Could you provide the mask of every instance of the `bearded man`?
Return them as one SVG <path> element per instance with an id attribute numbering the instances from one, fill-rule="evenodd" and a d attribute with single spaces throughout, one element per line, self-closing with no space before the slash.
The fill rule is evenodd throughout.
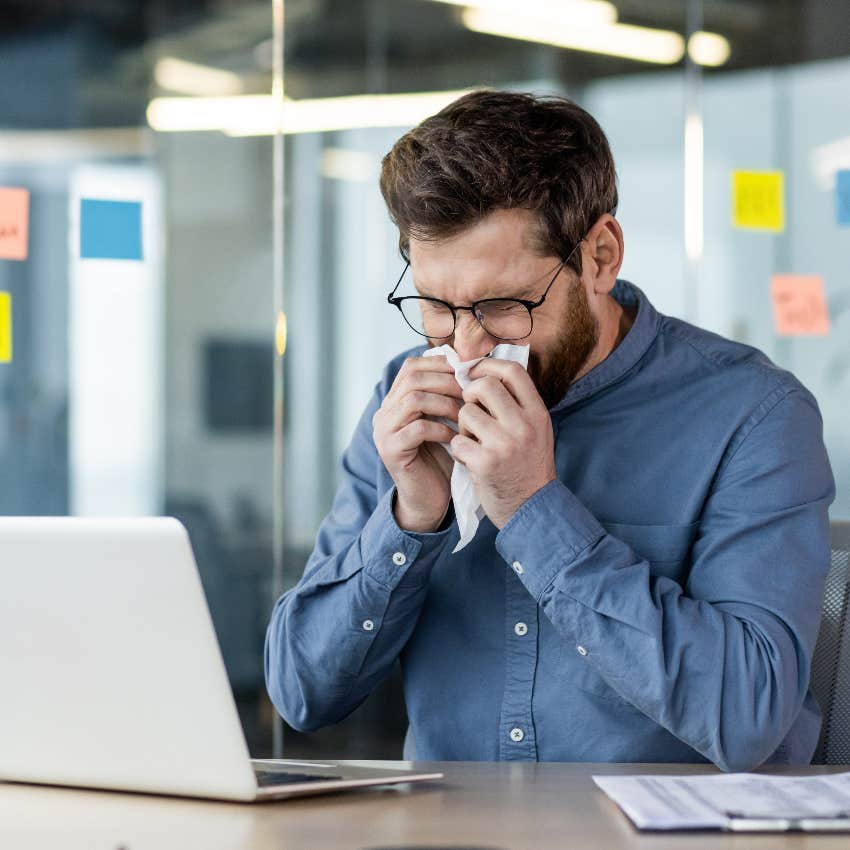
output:
<path id="1" fill-rule="evenodd" d="M 406 274 L 389 297 L 424 343 L 389 363 L 343 457 L 343 480 L 300 582 L 277 602 L 268 630 L 265 659 L 268 693 L 288 724 L 305 731 L 339 721 L 360 704 L 400 658 L 409 720 L 406 759 L 712 762 L 726 770 L 747 770 L 765 762 L 807 763 L 817 743 L 821 713 L 807 686 L 829 556 L 827 509 L 835 493 L 817 403 L 804 386 L 758 351 L 658 313 L 640 289 L 618 278 L 624 251 L 614 165 L 604 132 L 587 112 L 566 100 L 487 90 L 464 96 L 402 137 L 384 159 L 380 187 L 399 233 Z M 471 543 L 454 553 L 459 538 L 451 497 L 452 460 L 441 444 L 467 469 L 485 515 Z M 462 362 L 480 358 L 463 390 L 448 359 L 422 352 L 446 343 Z M 500 343 L 530 346 L 529 367 L 487 355 Z M 416 291 L 396 296 L 406 282 Z"/>

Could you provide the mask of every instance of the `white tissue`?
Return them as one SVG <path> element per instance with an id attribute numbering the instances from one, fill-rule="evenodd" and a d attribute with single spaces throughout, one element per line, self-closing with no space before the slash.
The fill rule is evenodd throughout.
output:
<path id="1" fill-rule="evenodd" d="M 455 461 L 451 479 L 451 493 L 460 535 L 459 541 L 452 553 L 460 551 L 472 540 L 485 513 L 473 485 L 470 474 L 464 465 Z M 449 344 L 425 350 L 424 356 L 445 356 L 455 371 L 455 377 L 462 389 L 466 389 L 472 382 L 468 373 L 483 357 L 461 363 L 457 353 Z M 529 351 L 529 347 L 504 343 L 495 347 L 486 357 L 508 360 L 519 363 L 527 370 Z M 450 419 L 442 419 L 444 423 L 457 432 L 457 424 Z M 453 458 L 449 443 L 443 443 L 444 447 L 449 454 Z"/>

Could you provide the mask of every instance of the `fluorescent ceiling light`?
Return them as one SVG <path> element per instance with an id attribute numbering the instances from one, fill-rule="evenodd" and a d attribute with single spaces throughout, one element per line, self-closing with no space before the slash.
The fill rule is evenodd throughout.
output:
<path id="1" fill-rule="evenodd" d="M 0 142 L 0 163 L 33 163 L 40 164 L 65 163 L 73 161 L 150 155 L 153 151 L 152 136 L 147 130 L 139 127 L 20 131 L 4 130 Z"/>
<path id="2" fill-rule="evenodd" d="M 320 172 L 323 177 L 353 182 L 369 182 L 375 179 L 379 170 L 379 163 L 378 159 L 366 151 L 362 151 L 329 146 L 322 151 L 320 166 Z"/>
<path id="3" fill-rule="evenodd" d="M 271 135 L 279 128 L 286 134 L 330 131 L 361 128 L 412 126 L 446 106 L 470 90 L 455 90 L 414 94 L 366 95 L 280 102 L 271 95 L 246 95 L 234 97 L 208 97 L 194 98 L 164 97 L 152 99 L 147 108 L 147 121 L 153 129 L 162 132 L 189 131 L 221 131 L 232 136 Z"/>
<path id="4" fill-rule="evenodd" d="M 723 35 L 700 31 L 692 34 L 688 41 L 688 52 L 692 60 L 697 64 L 712 67 L 717 67 L 726 63 L 730 56 L 731 50 L 729 42 Z"/>
<path id="5" fill-rule="evenodd" d="M 826 191 L 834 189 L 836 182 L 836 173 L 841 170 L 850 169 L 850 137 L 846 137 L 814 148 L 810 155 L 812 170 L 821 189 Z"/>
<path id="6" fill-rule="evenodd" d="M 164 57 L 157 60 L 154 67 L 154 80 L 160 88 L 187 95 L 208 96 L 240 94 L 243 89 L 240 77 L 235 73 L 171 57 Z"/>
<path id="7" fill-rule="evenodd" d="M 568 19 L 537 18 L 471 9 L 466 9 L 462 14 L 462 21 L 467 28 L 475 32 L 545 44 L 594 53 L 614 56 L 659 64 L 674 64 L 681 60 L 685 51 L 684 38 L 676 32 L 622 24 L 614 24 L 584 27 L 571 25 Z"/>
<path id="8" fill-rule="evenodd" d="M 542 19 L 555 20 L 572 25 L 588 26 L 610 24 L 616 22 L 618 13 L 615 5 L 607 0 L 551 0 L 524 0 L 519 4 L 514 0 L 434 0 L 432 1 L 477 10 L 526 16 L 534 16 Z"/>

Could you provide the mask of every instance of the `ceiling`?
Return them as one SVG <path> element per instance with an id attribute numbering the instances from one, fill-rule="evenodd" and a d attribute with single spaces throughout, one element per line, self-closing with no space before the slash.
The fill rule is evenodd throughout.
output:
<path id="1" fill-rule="evenodd" d="M 458 8 L 425 0 L 286 0 L 286 88 L 289 95 L 298 98 L 380 91 L 416 91 L 553 78 L 573 86 L 604 76 L 645 72 L 655 66 L 473 33 L 461 26 Z M 72 43 L 74 84 L 87 90 L 71 122 L 124 123 L 141 114 L 152 91 L 152 69 L 157 58 L 166 55 L 237 72 L 247 91 L 269 91 L 272 25 L 270 0 L 3 0 L 0 16 L 0 59 L 18 56 L 17 75 L 27 75 L 26 51 L 15 52 L 16 45 L 31 45 L 51 39 Z M 726 69 L 772 66 L 850 54 L 850 13 L 842 0 L 704 0 L 704 28 L 727 36 L 733 50 Z M 685 0 L 615 0 L 621 22 L 685 31 Z"/>

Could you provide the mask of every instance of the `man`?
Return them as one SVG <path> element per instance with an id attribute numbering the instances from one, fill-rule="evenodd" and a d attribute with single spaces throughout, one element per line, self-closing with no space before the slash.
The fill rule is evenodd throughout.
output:
<path id="1" fill-rule="evenodd" d="M 289 724 L 305 731 L 336 722 L 353 710 L 401 659 L 410 723 L 404 757 L 422 759 L 713 762 L 725 770 L 810 761 L 819 734 L 820 712 L 807 688 L 829 555 L 827 510 L 835 492 L 816 401 L 800 383 L 757 351 L 657 313 L 640 289 L 617 278 L 623 257 L 614 165 L 605 136 L 591 116 L 567 100 L 500 92 L 466 95 L 401 138 L 384 160 L 381 183 L 420 300 L 394 300 L 426 344 L 390 362 L 343 458 L 343 480 L 300 583 L 278 601 L 267 633 L 266 671 L 270 697 Z M 468 469 L 486 515 L 470 545 L 452 554 L 459 537 L 450 502 L 451 463 L 443 442 Z M 471 370 L 472 384 L 462 392 L 445 357 L 421 357 L 425 347 L 451 343 L 462 361 L 484 356 L 502 341 L 530 345 L 529 369 L 488 357 Z M 458 435 L 440 420 L 457 422 Z"/>

